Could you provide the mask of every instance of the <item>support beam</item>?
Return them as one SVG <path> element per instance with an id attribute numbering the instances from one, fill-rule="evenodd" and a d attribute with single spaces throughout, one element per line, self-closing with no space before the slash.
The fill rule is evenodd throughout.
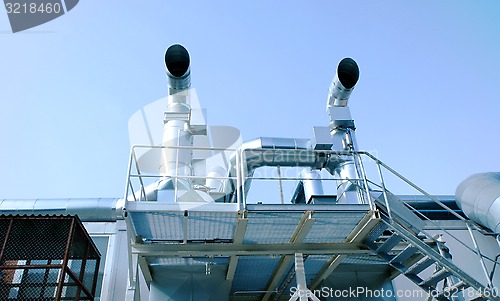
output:
<path id="1" fill-rule="evenodd" d="M 245 213 L 243 213 L 243 216 L 237 220 L 235 231 L 233 237 L 233 244 L 241 245 L 243 243 L 248 223 L 248 219 L 245 217 Z M 229 261 L 226 278 L 229 282 L 229 286 L 231 289 L 235 274 L 238 261 L 238 256 L 234 255 L 229 257 Z"/>
<path id="2" fill-rule="evenodd" d="M 142 272 L 148 288 L 150 288 L 150 284 L 152 281 L 152 277 L 147 261 L 144 257 L 140 256 L 138 258 L 138 264 Z M 136 281 L 138 281 L 137 279 Z"/>
<path id="3" fill-rule="evenodd" d="M 203 244 L 190 243 L 186 244 L 132 244 L 132 254 L 139 254 L 143 256 L 167 256 L 190 257 L 231 256 L 249 256 L 272 255 L 292 255 L 296 253 L 305 253 L 309 255 L 348 254 L 370 254 L 374 253 L 361 243 L 314 243 L 282 244 L 277 243 L 269 244 L 243 244 L 239 245 L 230 243 L 209 243 Z"/>
<path id="4" fill-rule="evenodd" d="M 267 285 L 265 294 L 261 301 L 267 301 L 275 290 L 284 273 L 287 271 L 289 266 L 293 259 L 292 255 L 286 255 L 281 258 L 279 263 Z M 295 244 L 302 243 L 314 224 L 315 220 L 312 216 L 314 212 L 312 211 L 306 211 L 302 216 L 296 228 L 289 241 L 291 244 Z"/>
<path id="5" fill-rule="evenodd" d="M 261 301 L 268 301 L 272 294 L 276 292 L 276 288 L 279 284 L 278 282 L 280 281 L 282 276 L 286 273 L 293 259 L 293 256 L 289 255 L 284 255 L 286 256 L 281 257 L 280 261 L 278 265 L 268 283 L 265 291 L 267 292 L 265 294 Z"/>

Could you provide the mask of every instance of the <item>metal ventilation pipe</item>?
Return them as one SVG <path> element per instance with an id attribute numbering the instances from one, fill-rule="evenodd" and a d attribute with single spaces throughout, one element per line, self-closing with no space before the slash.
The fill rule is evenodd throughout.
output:
<path id="1" fill-rule="evenodd" d="M 325 164 L 325 158 L 320 158 L 311 150 L 310 139 L 283 138 L 261 137 L 244 143 L 240 148 L 243 155 L 243 162 L 241 163 L 244 170 L 244 175 L 246 179 L 244 183 L 245 189 L 244 194 L 246 195 L 250 188 L 254 171 L 259 167 L 270 166 L 279 166 L 283 167 L 298 166 L 320 168 Z M 242 192 L 234 180 L 228 180 L 226 187 L 226 193 L 232 197 L 237 193 Z M 230 165 L 228 169 L 228 177 L 235 177 L 237 171 L 236 154 L 230 160 Z"/>
<path id="2" fill-rule="evenodd" d="M 459 184 L 455 193 L 455 199 L 457 204 L 467 217 L 476 222 L 490 229 L 496 233 L 500 233 L 500 172 L 490 172 L 488 173 L 481 173 L 472 175 Z"/>
<path id="3" fill-rule="evenodd" d="M 355 135 L 355 126 L 349 110 L 348 103 L 349 98 L 359 78 L 359 68 L 356 62 L 351 58 L 343 58 L 340 62 L 337 68 L 336 75 L 331 84 L 329 90 L 327 102 L 327 112 L 330 118 L 330 132 L 333 142 L 333 149 L 339 151 L 356 151 L 357 147 Z M 357 203 L 360 201 L 358 197 L 357 187 L 349 180 L 362 177 L 356 173 L 356 159 L 352 156 L 342 156 L 339 161 L 338 165 L 329 166 L 328 169 L 332 174 L 337 174 L 342 180 L 338 181 L 337 198 L 337 203 Z"/>
<path id="4" fill-rule="evenodd" d="M 312 196 L 319 195 L 324 195 L 323 188 L 321 180 L 321 176 L 318 170 L 313 170 L 309 167 L 302 170 L 300 174 L 300 177 L 303 184 L 304 194 L 306 204 L 310 201 Z"/>
<path id="5" fill-rule="evenodd" d="M 162 154 L 162 160 L 160 171 L 163 175 L 173 178 L 173 182 L 176 189 L 184 191 L 191 188 L 191 182 L 181 177 L 192 175 L 192 150 L 184 147 L 193 147 L 193 135 L 190 130 L 189 121 L 190 111 L 191 113 L 189 88 L 190 86 L 190 59 L 189 54 L 183 46 L 178 44 L 174 44 L 168 48 L 165 54 L 165 64 L 167 69 L 167 73 L 169 88 L 168 103 L 165 115 L 163 134 L 163 144 L 166 148 Z"/>
<path id="6" fill-rule="evenodd" d="M 27 200 L 13 199 L 6 199 L 0 200 L 0 212 L 5 215 L 11 214 L 16 215 L 78 215 L 82 222 L 114 222 L 123 218 L 122 213 L 123 206 L 121 200 L 116 198 L 78 198 L 74 199 L 31 199 Z"/>
<path id="7" fill-rule="evenodd" d="M 333 80 L 329 88 L 328 98 L 328 102 L 327 106 L 338 106 L 343 107 L 347 106 L 348 100 L 359 78 L 359 68 L 356 62 L 351 58 L 345 58 L 341 60 L 338 66 L 335 78 Z"/>

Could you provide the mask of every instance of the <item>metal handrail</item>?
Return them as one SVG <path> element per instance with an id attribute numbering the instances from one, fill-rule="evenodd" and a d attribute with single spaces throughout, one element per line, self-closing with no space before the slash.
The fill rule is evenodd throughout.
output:
<path id="1" fill-rule="evenodd" d="M 416 190 L 432 200 L 436 203 L 459 219 L 465 222 L 466 220 L 461 216 L 457 213 L 448 207 L 436 198 L 431 195 L 409 180 L 387 165 L 377 158 L 372 155 L 368 152 L 362 152 L 362 153 L 370 158 L 378 164 L 385 168 L 393 174 L 402 180 Z"/>
<path id="2" fill-rule="evenodd" d="M 166 177 L 159 172 L 154 174 L 150 173 L 142 173 L 137 155 L 137 149 L 144 149 L 148 150 L 155 149 L 159 150 L 170 149 L 174 149 L 181 150 L 179 149 L 197 150 L 204 151 L 202 150 L 212 151 L 231 152 L 236 154 L 236 161 L 240 162 L 240 156 L 238 156 L 239 150 L 234 148 L 208 147 L 180 146 L 147 145 L 132 145 L 130 153 L 124 196 L 125 206 L 126 209 L 128 201 L 142 201 L 146 199 L 146 186 L 143 180 L 146 179 L 161 179 Z M 170 175 L 167 177 L 174 179 L 208 179 L 229 180 L 240 181 L 238 174 L 235 176 L 223 176 L 219 177 L 199 175 L 201 176 L 189 176 Z M 135 185 L 135 187 L 139 186 L 140 193 L 139 198 L 137 198 L 134 187 L 133 179 L 138 179 L 139 183 Z M 239 201 L 239 206 L 241 205 L 241 201 Z"/>
<path id="3" fill-rule="evenodd" d="M 382 166 L 394 175 L 433 201 L 441 207 L 452 214 L 460 220 L 464 222 L 469 230 L 469 233 L 473 242 L 475 239 L 473 236 L 472 229 L 470 228 L 471 224 L 477 230 L 481 229 L 474 223 L 467 219 L 466 219 L 447 206 L 436 198 L 428 193 L 384 163 L 380 160 L 367 152 L 363 152 L 365 155 L 377 163 L 377 166 Z M 464 247 L 477 255 L 482 259 L 486 259 L 495 264 L 500 264 L 500 262 L 485 255 L 481 253 L 479 247 L 476 248 L 476 250 L 470 247 L 450 232 L 442 227 L 426 216 L 408 204 L 404 204 L 412 209 L 420 216 L 434 225 L 438 229 L 449 235 L 449 236 L 455 240 Z M 426 235 L 429 238 L 435 241 L 432 235 L 422 230 L 422 233 Z M 381 186 L 384 191 L 390 191 L 386 189 L 384 182 L 381 182 Z M 492 282 L 486 276 L 488 283 Z M 389 208 L 389 204 L 386 204 L 387 208 Z M 380 170 L 380 174 L 382 174 L 382 170 Z M 382 175 L 381 177 L 382 181 L 383 181 Z M 387 199 L 387 196 L 384 197 Z"/>

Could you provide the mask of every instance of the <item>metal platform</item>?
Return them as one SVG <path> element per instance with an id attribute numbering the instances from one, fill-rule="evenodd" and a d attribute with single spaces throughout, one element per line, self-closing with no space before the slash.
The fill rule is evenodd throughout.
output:
<path id="1" fill-rule="evenodd" d="M 291 283 L 289 278 L 294 271 L 293 258 L 296 253 L 308 254 L 305 263 L 306 277 L 308 283 L 316 279 L 324 279 L 334 270 L 330 268 L 332 261 L 340 255 L 352 264 L 357 260 L 364 260 L 363 264 L 373 264 L 373 252 L 360 243 L 380 221 L 368 205 L 345 205 L 340 204 L 324 205 L 247 205 L 246 211 L 237 211 L 232 204 L 211 204 L 218 209 L 207 211 L 208 205 L 193 207 L 189 210 L 172 210 L 174 205 L 142 202 L 138 202 L 128 208 L 129 222 L 135 231 L 136 243 L 132 245 L 132 253 L 145 261 L 142 267 L 147 275 L 162 270 L 174 270 L 180 267 L 222 267 L 225 272 L 225 278 L 231 282 L 230 295 L 232 299 L 256 300 L 267 299 L 272 295 L 289 293 Z"/>
<path id="2" fill-rule="evenodd" d="M 292 288 L 310 291 L 326 285 L 351 285 L 358 282 L 356 273 L 362 273 L 364 277 L 376 274 L 373 278 L 385 280 L 403 275 L 437 300 L 448 300 L 449 291 L 472 289 L 480 293 L 475 300 L 488 300 L 489 285 L 479 282 L 453 263 L 443 243 L 423 230 L 429 222 L 441 229 L 424 214 L 414 208 L 386 189 L 381 170 L 385 169 L 438 205 L 442 212 L 467 224 L 463 217 L 368 153 L 359 151 L 356 156 L 364 155 L 374 163 L 380 177 L 379 183 L 367 179 L 363 171 L 362 178 L 351 180 L 360 204 L 337 204 L 335 196 L 325 195 L 322 202 L 284 204 L 282 181 L 304 180 L 296 177 L 253 177 L 244 173 L 245 168 L 237 165 L 233 175 L 219 179 L 242 188 L 229 198 L 213 198 L 218 201 L 192 202 L 201 198 L 184 198 L 160 199 L 150 190 L 145 189 L 144 180 L 149 178 L 138 171 L 130 174 L 127 181 L 124 213 L 129 241 L 129 290 L 137 293 L 140 271 L 148 286 L 159 287 L 174 299 L 184 300 L 189 293 L 191 298 L 203 298 L 194 295 L 209 291 L 218 293 L 209 297 L 219 300 L 250 301 L 257 300 L 318 300 L 313 296 L 306 298 L 293 294 Z M 267 204 L 248 204 L 247 188 L 251 180 L 277 181 L 281 204 L 269 203 L 276 200 L 264 190 L 261 197 Z M 482 261 L 483 257 L 479 251 L 472 250 Z M 381 287 L 386 283 L 378 282 L 371 287 Z M 197 180 L 193 175 L 185 180 Z M 331 156 L 342 155 L 331 151 Z"/>

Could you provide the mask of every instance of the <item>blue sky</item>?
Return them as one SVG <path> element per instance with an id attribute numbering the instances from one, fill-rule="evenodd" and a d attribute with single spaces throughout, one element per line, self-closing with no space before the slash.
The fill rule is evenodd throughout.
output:
<path id="1" fill-rule="evenodd" d="M 163 62 L 164 50 L 174 42 L 187 46 L 192 58 L 192 81 L 203 106 L 207 108 L 209 125 L 229 125 L 240 129 L 244 140 L 265 136 L 311 138 L 312 126 L 328 124 L 325 108 L 328 87 L 335 73 L 336 64 L 344 57 L 353 57 L 360 65 L 360 79 L 350 101 L 351 112 L 357 124 L 357 137 L 360 148 L 376 152 L 382 160 L 433 194 L 453 194 L 456 186 L 471 173 L 500 170 L 498 127 L 500 107 L 500 3 L 495 1 L 239 1 L 82 1 L 66 15 L 27 31 L 11 34 L 6 11 L 0 12 L 0 168 L 0 198 L 101 197 L 119 197 L 123 194 L 129 150 L 127 122 L 130 116 L 140 108 L 166 95 L 167 87 Z"/>

